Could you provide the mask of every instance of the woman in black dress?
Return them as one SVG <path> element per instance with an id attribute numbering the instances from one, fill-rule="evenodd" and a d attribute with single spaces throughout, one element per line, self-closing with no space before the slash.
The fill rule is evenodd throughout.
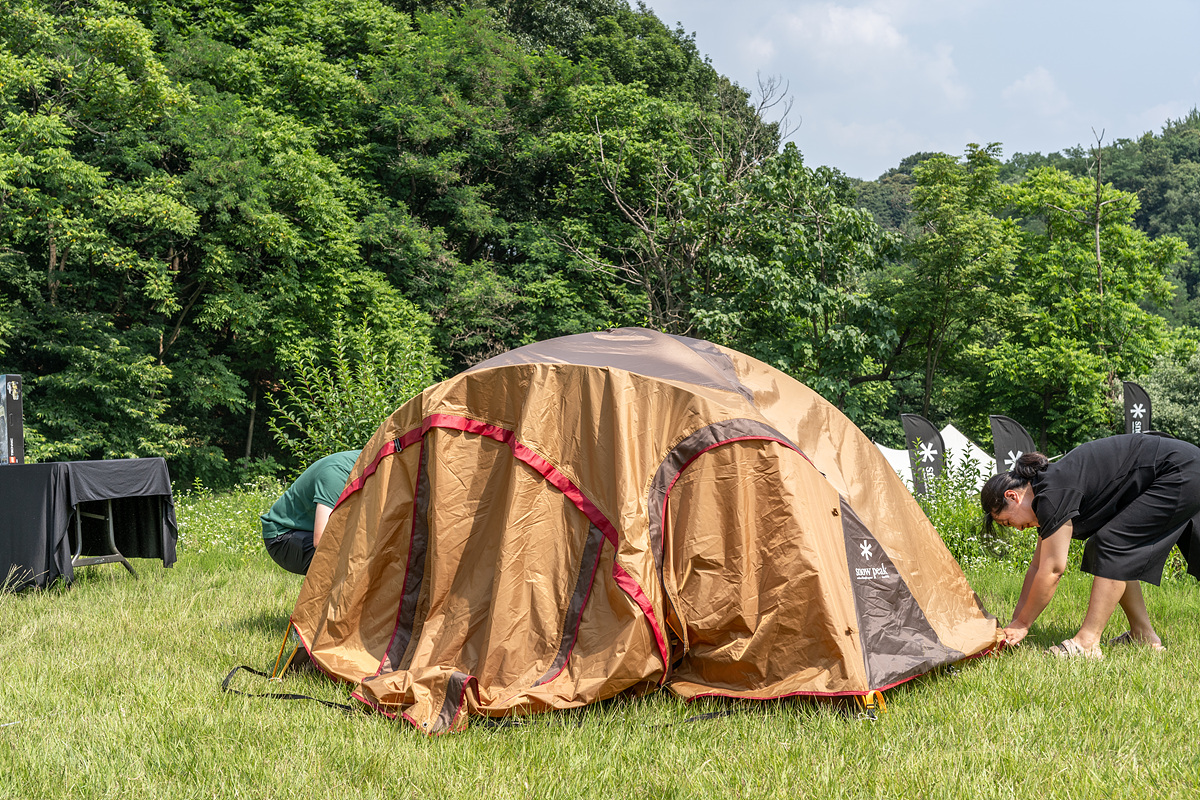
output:
<path id="1" fill-rule="evenodd" d="M 989 528 L 993 521 L 1020 529 L 1037 527 L 1039 537 L 1012 619 L 1004 631 L 1008 644 L 1019 643 L 1053 596 L 1066 564 L 1071 538 L 1087 540 L 1080 569 L 1094 576 L 1087 614 L 1077 635 L 1051 648 L 1056 655 L 1101 658 L 1100 635 L 1119 602 L 1129 622 L 1129 631 L 1111 642 L 1141 644 L 1160 651 L 1164 648 L 1150 621 L 1138 581 L 1158 585 L 1170 549 L 1178 544 L 1188 564 L 1189 573 L 1200 577 L 1200 542 L 1200 447 L 1157 435 L 1136 434 L 1110 437 L 1081 445 L 1053 464 L 1040 453 L 1024 454 L 1011 471 L 994 476 L 983 487 L 981 500 Z"/>

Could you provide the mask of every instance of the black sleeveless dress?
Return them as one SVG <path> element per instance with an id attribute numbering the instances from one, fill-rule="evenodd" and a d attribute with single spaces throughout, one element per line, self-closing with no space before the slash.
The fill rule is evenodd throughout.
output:
<path id="1" fill-rule="evenodd" d="M 1110 437 L 1079 445 L 1032 480 L 1034 493 L 1033 510 L 1039 522 L 1038 533 L 1045 538 L 1073 519 L 1073 538 L 1086 540 L 1081 571 L 1116 580 L 1137 580 L 1158 585 L 1171 547 L 1178 545 L 1187 561 L 1189 573 L 1200 578 L 1200 448 L 1186 442 L 1153 435 L 1135 434 Z"/>

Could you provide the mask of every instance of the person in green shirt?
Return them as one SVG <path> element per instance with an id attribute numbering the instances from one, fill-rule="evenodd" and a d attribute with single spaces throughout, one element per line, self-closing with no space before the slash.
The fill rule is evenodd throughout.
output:
<path id="1" fill-rule="evenodd" d="M 362 450 L 354 450 L 331 454 L 314 462 L 261 517 L 264 545 L 274 561 L 288 571 L 302 575 L 306 574 L 330 514 L 347 483 L 348 476 Z"/>

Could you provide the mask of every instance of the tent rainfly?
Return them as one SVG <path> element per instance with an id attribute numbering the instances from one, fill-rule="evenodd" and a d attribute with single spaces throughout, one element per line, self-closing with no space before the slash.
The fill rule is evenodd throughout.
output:
<path id="1" fill-rule="evenodd" d="M 794 696 L 865 697 L 997 645 L 999 629 L 907 489 L 872 442 L 832 405 L 791 377 L 740 353 L 705 342 L 636 328 L 559 338 L 512 350 L 422 392 L 391 415 L 367 444 L 333 513 L 297 600 L 288 633 L 328 676 L 354 684 L 353 696 L 386 715 L 402 717 L 427 735 L 463 729 L 471 715 L 502 716 L 568 708 L 664 686 L 684 698 L 707 696 L 765 699 Z"/>

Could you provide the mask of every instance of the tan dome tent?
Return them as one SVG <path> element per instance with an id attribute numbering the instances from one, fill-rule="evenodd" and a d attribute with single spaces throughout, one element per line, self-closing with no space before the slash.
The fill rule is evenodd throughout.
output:
<path id="1" fill-rule="evenodd" d="M 797 381 L 751 358 L 705 342 L 636 328 L 558 338 L 514 350 L 430 388 L 391 415 L 362 451 L 306 576 L 289 629 L 325 673 L 356 685 L 355 697 L 389 715 L 399 714 L 428 734 L 463 728 L 470 714 L 502 715 L 568 708 L 662 685 L 684 697 L 865 696 L 996 645 L 997 629 L 935 531 L 877 448 L 833 406 Z"/>

